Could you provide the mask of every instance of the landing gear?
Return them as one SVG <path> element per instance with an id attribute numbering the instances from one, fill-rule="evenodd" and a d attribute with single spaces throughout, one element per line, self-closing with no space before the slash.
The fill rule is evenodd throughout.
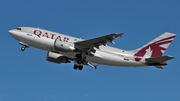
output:
<path id="1" fill-rule="evenodd" d="M 82 70 L 83 69 L 83 65 L 87 65 L 95 69 L 96 69 L 98 65 L 94 65 L 86 60 L 86 58 L 85 53 L 81 51 L 80 54 L 76 54 L 76 59 L 74 61 L 74 67 L 73 67 L 76 71 L 77 69 Z"/>
<path id="2" fill-rule="evenodd" d="M 25 47 L 23 47 L 22 46 L 21 51 L 25 51 Z"/>
<path id="3" fill-rule="evenodd" d="M 81 66 L 79 66 L 75 64 L 74 66 L 74 70 L 78 70 L 76 69 L 82 70 L 83 69 L 83 65 Z"/>
<path id="4" fill-rule="evenodd" d="M 79 67 L 75 64 L 73 68 L 75 69 L 73 70 L 77 70 L 78 68 Z"/>
<path id="5" fill-rule="evenodd" d="M 82 51 L 81 54 L 77 54 L 76 57 L 75 62 L 74 60 L 75 65 L 74 63 L 74 69 L 77 70 L 77 69 L 82 70 L 83 69 L 83 65 L 86 64 L 85 59 L 86 58 L 84 53 Z"/>
<path id="6" fill-rule="evenodd" d="M 25 51 L 25 49 L 29 47 L 26 43 L 20 42 L 19 43 L 21 46 L 22 44 L 21 51 Z"/>
<path id="7" fill-rule="evenodd" d="M 22 48 L 21 46 L 21 51 L 25 51 L 26 48 L 28 48 L 28 46 L 23 46 Z"/>
<path id="8" fill-rule="evenodd" d="M 79 70 L 82 70 L 83 68 L 83 66 L 79 66 Z"/>
<path id="9" fill-rule="evenodd" d="M 82 52 L 81 54 L 77 54 L 76 56 L 76 60 L 74 61 L 78 62 L 76 63 L 80 65 L 85 63 L 85 59 L 86 59 L 85 53 Z"/>
<path id="10" fill-rule="evenodd" d="M 83 61 L 79 60 L 77 60 L 77 62 L 79 65 L 83 63 Z"/>

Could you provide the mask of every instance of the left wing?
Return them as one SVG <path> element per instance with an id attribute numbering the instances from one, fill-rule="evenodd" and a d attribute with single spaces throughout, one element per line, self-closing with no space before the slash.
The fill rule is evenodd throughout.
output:
<path id="1" fill-rule="evenodd" d="M 104 36 L 96 38 L 91 39 L 78 42 L 75 43 L 76 48 L 80 49 L 81 50 L 88 50 L 94 48 L 94 47 L 99 48 L 100 45 L 106 45 L 107 42 L 110 42 L 114 44 L 113 40 L 119 36 L 122 37 L 123 33 L 118 34 L 114 33 Z"/>

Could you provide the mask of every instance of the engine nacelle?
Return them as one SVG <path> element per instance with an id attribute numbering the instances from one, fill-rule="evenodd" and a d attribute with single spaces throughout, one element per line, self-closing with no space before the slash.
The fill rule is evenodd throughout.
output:
<path id="1" fill-rule="evenodd" d="M 48 52 L 47 55 L 46 60 L 51 62 L 60 64 L 61 63 L 66 63 L 70 62 L 67 57 L 66 57 L 61 54 L 56 53 L 52 52 Z"/>
<path id="2" fill-rule="evenodd" d="M 66 52 L 73 51 L 75 50 L 74 43 L 66 42 L 61 41 L 57 40 L 55 40 L 54 45 L 54 49 L 58 51 Z"/>

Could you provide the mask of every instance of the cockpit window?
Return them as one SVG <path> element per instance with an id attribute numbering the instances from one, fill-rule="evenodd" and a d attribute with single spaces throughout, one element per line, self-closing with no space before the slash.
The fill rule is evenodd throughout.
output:
<path id="1" fill-rule="evenodd" d="M 20 28 L 15 28 L 18 30 L 23 30 Z"/>

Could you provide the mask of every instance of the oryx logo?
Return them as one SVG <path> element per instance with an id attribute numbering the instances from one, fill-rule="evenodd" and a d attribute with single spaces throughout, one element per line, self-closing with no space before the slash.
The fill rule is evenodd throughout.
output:
<path id="1" fill-rule="evenodd" d="M 169 36 L 171 37 L 167 37 L 163 39 L 158 40 L 154 42 L 153 40 L 152 43 L 149 44 L 139 50 L 134 56 L 135 61 L 137 61 L 137 62 L 141 60 L 145 55 L 145 54 L 149 56 L 149 57 L 153 57 L 162 56 L 162 55 L 170 44 L 175 37 L 176 36 Z"/>

